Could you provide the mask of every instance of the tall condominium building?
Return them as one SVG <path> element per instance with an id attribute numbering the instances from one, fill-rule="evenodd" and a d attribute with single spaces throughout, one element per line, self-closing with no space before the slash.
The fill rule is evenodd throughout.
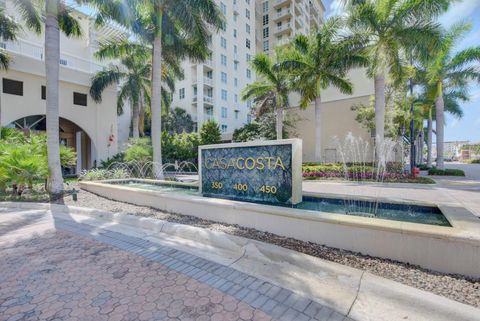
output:
<path id="1" fill-rule="evenodd" d="M 293 36 L 300 33 L 307 34 L 322 23 L 325 9 L 321 0 L 216 0 L 226 18 L 226 25 L 220 31 L 211 33 L 210 56 L 205 62 L 200 64 L 187 61 L 183 63 L 185 74 L 184 79 L 177 81 L 172 103 L 172 107 L 180 107 L 188 112 L 196 123 L 198 129 L 207 119 L 213 119 L 219 124 L 225 139 L 230 138 L 234 130 L 249 122 L 251 117 L 251 102 L 242 102 L 240 97 L 242 89 L 248 84 L 255 80 L 254 72 L 250 69 L 249 62 L 256 52 L 268 52 L 276 46 L 289 40 Z"/>
<path id="2" fill-rule="evenodd" d="M 323 16 L 325 12 L 325 8 L 321 0 L 257 0 L 256 5 L 257 18 L 256 29 L 257 38 L 256 40 L 257 52 L 263 52 L 270 53 L 276 46 L 284 44 L 290 40 L 297 34 L 307 34 L 319 27 L 323 20 Z"/>
<path id="3" fill-rule="evenodd" d="M 176 90 L 173 96 L 172 107 L 180 107 L 187 111 L 196 123 L 199 129 L 206 120 L 213 119 L 218 123 L 226 139 L 235 129 L 250 121 L 250 102 L 243 102 L 240 97 L 242 89 L 248 84 L 255 80 L 255 76 L 249 65 L 249 61 L 255 54 L 255 0 L 218 0 L 217 2 L 226 19 L 226 23 L 221 30 L 212 32 L 209 46 L 210 50 L 210 57 L 203 63 L 193 63 L 187 60 L 183 64 L 185 78 L 176 82 Z"/>

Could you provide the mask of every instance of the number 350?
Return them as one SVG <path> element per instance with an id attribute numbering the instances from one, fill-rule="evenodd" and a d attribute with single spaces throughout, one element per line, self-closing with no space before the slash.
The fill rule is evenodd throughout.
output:
<path id="1" fill-rule="evenodd" d="M 223 184 L 220 182 L 212 182 L 211 187 L 213 189 L 221 189 L 223 188 Z"/>

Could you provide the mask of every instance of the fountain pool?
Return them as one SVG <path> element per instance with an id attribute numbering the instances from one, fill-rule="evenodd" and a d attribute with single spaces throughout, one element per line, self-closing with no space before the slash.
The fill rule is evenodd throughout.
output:
<path id="1" fill-rule="evenodd" d="M 331 213 L 345 215 L 350 215 L 381 219 L 442 226 L 451 227 L 450 223 L 442 213 L 438 207 L 407 204 L 389 203 L 374 201 L 359 200 L 354 202 L 350 199 L 346 199 L 314 196 L 304 196 L 301 203 L 293 205 L 262 203 L 265 205 L 269 205 L 292 208 L 310 211 Z M 129 179 L 109 182 L 107 183 L 145 190 L 156 191 L 167 193 L 179 193 L 185 195 L 199 196 L 198 187 L 191 184 L 177 184 L 161 182 L 148 182 L 141 180 Z"/>

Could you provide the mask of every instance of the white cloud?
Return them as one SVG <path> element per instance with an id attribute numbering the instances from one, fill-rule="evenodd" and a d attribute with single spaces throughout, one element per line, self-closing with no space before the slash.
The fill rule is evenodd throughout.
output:
<path id="1" fill-rule="evenodd" d="M 439 20 L 442 25 L 447 28 L 453 24 L 466 19 L 468 17 L 478 8 L 480 8 L 480 1 L 474 0 L 462 0 L 464 1 L 455 2 L 446 13 L 441 16 Z"/>

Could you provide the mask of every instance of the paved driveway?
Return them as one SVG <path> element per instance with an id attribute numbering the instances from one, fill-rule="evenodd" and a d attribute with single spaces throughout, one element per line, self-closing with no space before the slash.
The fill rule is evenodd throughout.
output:
<path id="1" fill-rule="evenodd" d="M 40 210 L 26 210 L 22 213 L 0 208 L 0 320 L 195 320 L 199 321 L 256 320 L 296 320 L 300 321 L 317 320 L 351 320 L 330 309 L 290 291 L 232 269 L 186 253 L 133 237 L 109 231 L 94 230 L 91 226 L 52 217 L 48 212 Z"/>

